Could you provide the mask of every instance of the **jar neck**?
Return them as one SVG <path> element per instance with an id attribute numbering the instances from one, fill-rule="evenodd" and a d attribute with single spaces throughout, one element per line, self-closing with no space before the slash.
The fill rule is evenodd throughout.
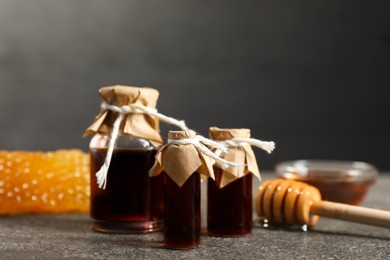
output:
<path id="1" fill-rule="evenodd" d="M 115 145 L 115 149 L 153 149 L 156 147 L 147 139 L 143 138 L 134 136 L 135 135 L 123 134 L 123 132 L 118 135 Z M 109 144 L 110 138 L 110 136 L 106 134 L 100 133 L 94 135 L 90 142 L 89 147 L 90 149 L 107 148 Z"/>

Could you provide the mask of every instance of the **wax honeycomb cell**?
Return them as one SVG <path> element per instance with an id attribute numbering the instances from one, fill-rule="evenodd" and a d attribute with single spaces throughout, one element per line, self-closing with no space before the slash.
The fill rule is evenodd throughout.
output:
<path id="1" fill-rule="evenodd" d="M 0 214 L 35 213 L 56 213 L 79 212 L 89 212 L 89 155 L 77 149 L 72 150 L 61 150 L 50 152 L 4 151 L 0 151 Z"/>

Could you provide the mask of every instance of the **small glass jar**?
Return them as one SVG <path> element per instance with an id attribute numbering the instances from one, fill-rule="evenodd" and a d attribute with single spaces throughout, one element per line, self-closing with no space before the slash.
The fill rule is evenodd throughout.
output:
<path id="1" fill-rule="evenodd" d="M 222 169 L 218 166 L 214 166 L 215 181 L 209 177 L 208 181 L 207 192 L 208 196 L 207 203 L 207 227 L 209 234 L 219 236 L 240 236 L 252 233 L 251 232 L 253 220 L 252 205 L 252 184 L 253 174 L 259 177 L 258 167 L 252 150 L 249 144 L 230 146 L 227 154 L 222 154 L 223 159 L 244 165 L 240 167 L 230 167 L 226 169 Z M 250 129 L 224 129 L 213 127 L 210 130 L 210 138 L 214 140 L 222 142 L 236 138 L 250 138 Z"/>
<path id="2" fill-rule="evenodd" d="M 143 233 L 155 231 L 162 229 L 163 210 L 163 175 L 152 177 L 148 175 L 149 169 L 153 166 L 156 149 L 149 141 L 145 139 L 123 134 L 118 136 L 108 172 L 107 177 L 107 186 L 103 189 L 99 188 L 95 174 L 102 166 L 106 157 L 109 138 L 107 135 L 97 134 L 91 139 L 90 146 L 90 157 L 91 179 L 90 183 L 91 191 L 91 208 L 90 213 L 93 220 L 93 227 L 96 231 L 112 233 Z"/>

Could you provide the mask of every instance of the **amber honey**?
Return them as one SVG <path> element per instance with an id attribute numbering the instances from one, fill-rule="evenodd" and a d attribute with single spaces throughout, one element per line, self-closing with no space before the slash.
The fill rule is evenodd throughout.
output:
<path id="1" fill-rule="evenodd" d="M 287 161 L 277 164 L 275 168 L 277 176 L 280 178 L 305 182 L 319 189 L 323 200 L 354 205 L 359 205 L 363 200 L 370 187 L 375 181 L 378 174 L 378 169 L 374 166 L 365 162 L 353 161 L 321 160 L 299 160 L 295 161 Z"/>
<path id="2" fill-rule="evenodd" d="M 305 180 L 295 179 L 295 180 L 304 182 L 315 187 L 319 189 L 323 200 L 337 202 L 347 204 L 355 205 L 359 205 L 363 200 L 367 192 L 369 187 L 373 184 L 374 181 L 363 181 L 359 182 L 353 181 L 347 179 L 343 180 L 339 180 L 332 182 L 318 178 L 319 179 L 311 178 L 309 179 L 303 179 Z"/>
<path id="3" fill-rule="evenodd" d="M 179 187 L 170 177 L 165 174 L 165 189 L 164 222 L 164 246 L 168 248 L 181 249 L 188 249 L 197 247 L 200 242 L 200 227 L 201 223 L 200 216 L 200 177 L 199 173 L 195 172 L 187 180 L 182 187 Z"/>
<path id="4" fill-rule="evenodd" d="M 107 177 L 107 185 L 105 189 L 99 188 L 96 182 L 95 174 L 100 168 L 104 162 L 107 153 L 107 149 L 91 149 L 90 155 L 91 165 L 91 216 L 94 220 L 94 228 L 99 231 L 106 232 L 135 233 L 140 233 L 158 230 L 162 229 L 163 207 L 163 175 L 153 177 L 149 177 L 148 172 L 154 162 L 154 157 L 156 153 L 156 149 L 116 149 L 113 154 Z"/>
<path id="5" fill-rule="evenodd" d="M 208 180 L 208 203 L 207 226 L 209 234 L 225 236 L 236 236 L 248 234 L 251 232 L 252 224 L 252 174 L 248 174 L 230 183 L 226 186 L 222 188 L 218 188 L 217 185 L 220 181 L 222 175 L 222 171 L 219 167 L 214 167 L 215 181 L 210 178 Z"/>

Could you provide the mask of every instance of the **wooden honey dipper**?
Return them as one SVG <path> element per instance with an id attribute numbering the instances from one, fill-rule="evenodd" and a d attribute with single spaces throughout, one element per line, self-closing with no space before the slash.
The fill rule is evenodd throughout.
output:
<path id="1" fill-rule="evenodd" d="M 320 192 L 317 188 L 302 182 L 289 180 L 277 179 L 263 182 L 259 187 L 256 199 L 256 210 L 259 217 L 264 217 L 274 223 L 282 223 L 304 225 L 313 226 L 317 223 L 319 216 L 334 218 L 381 227 L 390 228 L 390 211 L 386 211 L 338 203 L 326 201 L 322 201 Z"/>

